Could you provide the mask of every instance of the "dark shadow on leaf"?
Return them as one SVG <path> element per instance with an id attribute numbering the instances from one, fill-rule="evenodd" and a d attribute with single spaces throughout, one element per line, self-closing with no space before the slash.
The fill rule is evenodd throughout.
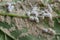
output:
<path id="1" fill-rule="evenodd" d="M 11 28 L 10 24 L 7 24 L 9 23 L 2 21 L 4 22 L 0 21 L 0 27 L 7 28 L 7 29 Z"/>

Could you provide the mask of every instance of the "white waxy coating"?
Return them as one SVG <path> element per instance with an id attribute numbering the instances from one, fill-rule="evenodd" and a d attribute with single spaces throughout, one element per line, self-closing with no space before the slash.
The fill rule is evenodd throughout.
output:
<path id="1" fill-rule="evenodd" d="M 52 32 L 53 34 L 57 34 L 56 33 L 53 29 L 49 28 L 48 30 Z"/>
<path id="2" fill-rule="evenodd" d="M 30 16 L 31 12 L 29 11 L 27 11 L 27 16 Z"/>
<path id="3" fill-rule="evenodd" d="M 37 17 L 35 17 L 35 20 L 38 24 L 39 22 L 39 18 Z"/>
<path id="4" fill-rule="evenodd" d="M 29 17 L 30 20 L 34 20 L 36 18 L 32 16 Z"/>
<path id="5" fill-rule="evenodd" d="M 8 11 L 11 12 L 14 10 L 14 6 L 10 3 L 6 3 L 8 4 Z"/>
<path id="6" fill-rule="evenodd" d="M 48 32 L 48 29 L 42 29 L 46 32 Z"/>
<path id="7" fill-rule="evenodd" d="M 38 14 L 39 16 L 38 11 L 39 10 L 38 7 L 37 8 L 36 6 L 32 8 L 32 11 L 27 11 L 27 16 L 28 14 L 29 19 L 34 21 L 35 20 L 38 24 L 39 22 Z M 32 14 L 32 15 L 31 16 L 31 14 Z"/>
<path id="8" fill-rule="evenodd" d="M 50 13 L 54 12 L 53 11 L 50 5 L 48 3 L 48 8 Z"/>
<path id="9" fill-rule="evenodd" d="M 35 14 L 36 16 L 37 18 L 38 16 L 38 12 L 36 11 L 31 11 L 31 14 Z"/>
<path id="10" fill-rule="evenodd" d="M 11 13 L 14 8 L 14 6 L 8 6 L 9 13 L 10 11 Z"/>
<path id="11" fill-rule="evenodd" d="M 42 15 L 44 20 L 44 17 L 50 17 L 48 18 L 52 19 L 52 14 L 47 10 L 43 11 L 42 10 Z"/>

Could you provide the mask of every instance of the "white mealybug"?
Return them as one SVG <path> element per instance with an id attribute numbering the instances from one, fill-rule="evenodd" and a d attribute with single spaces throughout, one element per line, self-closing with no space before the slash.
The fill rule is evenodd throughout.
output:
<path id="1" fill-rule="evenodd" d="M 47 33 L 48 31 L 48 29 L 42 29 L 44 30 L 42 31 Z"/>
<path id="2" fill-rule="evenodd" d="M 37 6 L 34 6 L 32 9 L 31 14 L 35 14 L 36 17 L 38 17 L 38 12 L 39 10 Z"/>
<path id="3" fill-rule="evenodd" d="M 34 20 L 34 16 L 32 16 L 31 11 L 27 11 L 27 15 L 29 18 L 29 20 L 33 21 Z"/>
<path id="4" fill-rule="evenodd" d="M 35 6 L 35 8 L 34 6 L 31 12 L 32 15 L 33 13 L 34 19 L 37 23 L 39 23 L 38 12 L 39 11 L 38 7 Z"/>
<path id="5" fill-rule="evenodd" d="M 46 9 L 42 12 L 43 14 L 42 13 L 43 17 L 42 15 L 43 19 L 46 17 L 47 17 L 49 21 L 47 22 L 49 22 L 49 26 L 52 27 L 54 27 L 54 24 L 52 14 Z"/>
<path id="6" fill-rule="evenodd" d="M 14 6 L 10 3 L 6 3 L 8 4 L 8 11 L 11 12 L 14 10 Z"/>
<path id="7" fill-rule="evenodd" d="M 57 34 L 56 33 L 53 29 L 49 28 L 48 31 L 50 33 L 53 35 Z"/>
<path id="8" fill-rule="evenodd" d="M 31 12 L 29 11 L 26 12 L 26 13 L 28 17 L 30 16 Z"/>
<path id="9" fill-rule="evenodd" d="M 47 10 L 41 12 L 44 14 L 41 14 L 45 17 L 47 17 L 52 20 L 52 14 Z"/>
<path id="10" fill-rule="evenodd" d="M 32 9 L 31 14 L 33 14 L 36 16 L 34 17 L 38 17 L 38 12 L 34 10 L 33 11 Z"/>
<path id="11" fill-rule="evenodd" d="M 36 15 L 35 13 L 31 13 L 29 17 L 30 20 L 35 21 L 37 22 L 35 23 L 39 23 L 39 19 Z"/>
<path id="12" fill-rule="evenodd" d="M 48 3 L 48 8 L 50 13 L 52 13 L 53 10 L 52 9 L 50 5 Z"/>
<path id="13" fill-rule="evenodd" d="M 41 31 L 42 29 L 42 33 L 48 33 L 50 35 L 55 35 L 56 34 L 55 30 L 54 30 L 50 28 L 46 29 L 48 28 L 42 28 Z"/>
<path id="14" fill-rule="evenodd" d="M 33 21 L 34 21 L 34 17 L 33 16 L 29 16 L 29 19 Z"/>
<path id="15" fill-rule="evenodd" d="M 35 5 L 33 8 L 32 6 L 32 10 L 35 11 L 39 11 L 39 8 Z"/>
<path id="16" fill-rule="evenodd" d="M 36 23 L 39 23 L 39 19 L 40 18 L 36 17 L 35 18 Z"/>
<path id="17" fill-rule="evenodd" d="M 29 11 L 27 12 L 27 16 L 28 16 L 30 20 L 35 21 L 38 23 L 39 23 L 38 13 L 37 9 L 38 11 L 37 7 L 33 7 L 32 10 L 33 11 Z"/>
<path id="18" fill-rule="evenodd" d="M 39 15 L 39 18 L 40 16 L 43 20 L 45 16 L 44 15 L 45 12 L 43 11 L 41 11 Z"/>

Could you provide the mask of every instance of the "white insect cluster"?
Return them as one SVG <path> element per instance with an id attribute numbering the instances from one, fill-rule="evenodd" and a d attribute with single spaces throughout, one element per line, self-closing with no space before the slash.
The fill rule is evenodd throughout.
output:
<path id="1" fill-rule="evenodd" d="M 30 20 L 35 21 L 37 22 L 35 23 L 39 23 L 38 13 L 37 9 L 38 11 L 38 6 L 37 8 L 36 6 L 32 8 L 32 10 L 27 12 L 27 14 Z"/>
<path id="2" fill-rule="evenodd" d="M 50 6 L 51 5 L 48 5 L 48 9 L 40 10 L 39 10 L 37 6 L 34 6 L 31 11 L 28 11 L 27 14 L 30 20 L 35 20 L 38 24 L 39 22 L 39 17 L 42 17 L 43 20 L 46 16 L 47 17 L 51 20 L 52 20 L 52 14 L 51 14 L 53 10 L 52 9 Z M 40 11 L 40 12 L 39 13 L 39 11 Z"/>
<path id="3" fill-rule="evenodd" d="M 49 28 L 48 29 L 44 28 L 42 28 L 42 32 L 45 33 L 47 33 L 51 35 L 55 35 L 56 33 L 53 29 Z"/>
<path id="4" fill-rule="evenodd" d="M 50 28 L 48 29 L 49 33 L 52 33 L 50 34 L 55 35 L 56 34 L 55 30 L 54 30 Z"/>
<path id="5" fill-rule="evenodd" d="M 41 12 L 43 13 L 42 16 L 47 17 L 50 19 L 52 19 L 52 14 L 47 10 Z M 44 19 L 44 18 L 43 17 L 43 19 Z"/>
<path id="6" fill-rule="evenodd" d="M 46 16 L 47 18 L 49 18 L 49 22 L 51 22 L 51 25 L 53 20 L 52 18 L 53 15 L 52 15 L 52 12 L 53 12 L 51 5 L 50 4 L 47 4 L 49 0 L 47 0 L 47 1 L 45 0 L 46 1 L 45 3 L 46 3 L 47 6 L 46 6 L 46 8 L 43 8 L 43 10 L 38 8 L 37 6 L 32 7 L 32 10 L 29 11 L 27 11 L 27 15 L 28 15 L 29 19 L 33 21 L 36 21 L 36 23 L 39 23 L 41 18 L 44 20 Z M 42 32 L 44 32 L 44 33 L 48 33 L 49 35 L 55 35 L 57 33 L 53 29 L 50 28 L 47 29 L 47 28 L 45 29 L 45 28 L 41 28 Z M 43 2 L 43 0 L 41 0 Z M 47 3 L 46 2 L 47 2 Z M 49 24 L 50 25 L 50 24 Z M 54 25 L 54 24 L 53 24 Z"/>
<path id="7" fill-rule="evenodd" d="M 14 5 L 13 7 L 12 3 L 7 3 L 8 7 L 7 7 L 9 12 L 12 12 L 14 9 Z"/>

